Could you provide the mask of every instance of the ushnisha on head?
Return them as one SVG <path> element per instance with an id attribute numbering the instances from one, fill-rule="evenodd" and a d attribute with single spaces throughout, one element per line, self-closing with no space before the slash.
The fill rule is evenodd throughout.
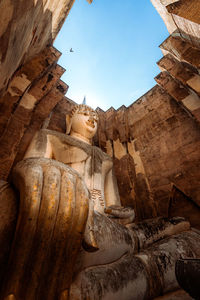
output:
<path id="1" fill-rule="evenodd" d="M 72 110 L 71 114 L 66 116 L 67 134 L 69 134 L 75 138 L 79 139 L 87 143 L 91 144 L 93 136 L 94 136 L 97 130 L 98 115 L 96 111 L 95 111 L 90 107 L 84 104 L 80 104 L 82 105 L 76 105 Z"/>

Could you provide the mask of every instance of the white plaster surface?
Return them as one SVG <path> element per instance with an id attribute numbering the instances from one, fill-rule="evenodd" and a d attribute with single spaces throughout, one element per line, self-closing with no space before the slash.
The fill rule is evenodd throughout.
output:
<path id="1" fill-rule="evenodd" d="M 191 111 L 195 110 L 199 108 L 200 108 L 200 99 L 197 95 L 193 94 L 192 94 L 188 96 L 184 99 L 182 101 L 185 107 L 189 109 Z"/>
<path id="2" fill-rule="evenodd" d="M 36 98 L 27 92 L 28 93 L 24 94 L 21 100 L 19 105 L 22 106 L 27 109 L 33 109 L 37 100 Z"/>
<path id="3" fill-rule="evenodd" d="M 11 81 L 11 85 L 10 83 L 8 90 L 12 97 L 13 96 L 18 96 L 18 94 L 15 89 L 16 88 L 20 90 L 22 92 L 24 92 L 31 82 L 32 81 L 28 80 L 25 74 L 21 74 L 20 76 L 13 77 L 15 78 Z"/>
<path id="4" fill-rule="evenodd" d="M 196 74 L 195 75 L 195 76 L 191 78 L 191 79 L 187 81 L 187 84 L 197 92 L 200 93 L 200 76 Z"/>

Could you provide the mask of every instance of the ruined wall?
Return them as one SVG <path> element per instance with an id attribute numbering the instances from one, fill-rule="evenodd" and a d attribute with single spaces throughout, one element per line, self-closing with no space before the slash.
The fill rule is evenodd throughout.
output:
<path id="1" fill-rule="evenodd" d="M 167 216 L 169 207 L 170 193 L 173 184 L 181 189 L 184 193 L 192 198 L 200 207 L 199 186 L 200 176 L 199 167 L 200 151 L 199 153 L 200 141 L 200 131 L 199 124 L 193 119 L 188 114 L 176 101 L 159 86 L 155 86 L 154 88 L 126 109 L 123 107 L 116 111 L 110 110 L 100 115 L 100 125 L 98 139 L 101 146 L 109 154 L 114 158 L 115 170 L 118 180 L 122 202 L 129 205 L 132 203 L 136 209 L 139 220 L 140 219 L 151 217 L 157 214 Z"/>
<path id="2" fill-rule="evenodd" d="M 104 150 L 114 158 L 115 170 L 118 180 L 122 202 L 128 205 L 132 204 L 136 209 L 138 219 L 152 217 L 157 214 L 167 216 L 170 209 L 170 192 L 174 186 L 179 188 L 185 196 L 183 210 L 181 197 L 177 198 L 180 203 L 176 205 L 176 213 L 188 217 L 196 214 L 196 221 L 200 216 L 200 203 L 199 190 L 200 174 L 199 169 L 200 123 L 200 78 L 199 74 L 200 62 L 200 1 L 188 0 L 173 1 L 169 0 L 151 0 L 164 20 L 171 35 L 160 46 L 164 56 L 158 63 L 161 72 L 155 79 L 160 86 L 156 86 L 128 108 L 123 106 L 116 111 L 112 108 L 106 112 L 100 111 L 100 127 L 97 142 Z M 195 208 L 190 211 L 190 198 L 196 204 Z M 184 204 L 188 201 L 188 205 Z"/>
<path id="3" fill-rule="evenodd" d="M 50 0 L 47 1 L 43 0 L 13 0 L 15 1 L 7 0 L 1 0 L 0 3 L 0 79 L 0 96 L 2 96 L 6 89 L 10 79 L 18 68 L 38 54 L 48 46 L 52 46 L 54 40 L 61 28 L 69 12 L 75 1 L 76 0 L 58 0 L 60 1 Z M 93 0 L 86 0 L 91 4 Z"/>
<path id="4" fill-rule="evenodd" d="M 158 63 L 158 65 L 162 72 L 155 78 L 158 84 L 159 84 L 187 110 L 196 120 L 200 121 L 200 103 L 199 99 L 200 91 L 200 76 L 199 76 L 200 60 L 200 2 L 195 0 L 151 0 L 163 19 L 168 29 L 171 34 L 160 46 L 164 56 Z"/>
<path id="5" fill-rule="evenodd" d="M 56 63 L 60 55 L 59 51 L 52 47 L 47 47 L 42 52 L 20 68 L 18 70 L 10 82 L 7 90 L 3 97 L 0 98 L 0 145 L 0 179 L 7 180 L 11 169 L 15 160 L 23 159 L 23 153 L 33 137 L 34 133 L 41 128 L 44 122 L 58 102 L 62 100 L 67 90 L 68 86 L 60 80 L 60 76 L 64 73 L 64 69 Z"/>
<path id="6" fill-rule="evenodd" d="M 105 112 L 99 110 L 100 118 L 100 127 L 96 142 L 109 154 L 113 157 L 122 203 L 135 206 L 138 219 L 152 217 L 158 214 L 166 216 L 172 213 L 170 207 L 171 191 L 176 187 L 185 195 L 184 200 L 175 193 L 173 195 L 173 201 L 180 201 L 176 206 L 176 214 L 188 217 L 196 215 L 196 221 L 200 216 L 200 191 L 199 184 L 200 180 L 199 163 L 200 156 L 199 152 L 200 140 L 200 78 L 199 74 L 200 62 L 200 13 L 199 1 L 182 0 L 178 1 L 162 0 L 151 0 L 155 6 L 165 22 L 171 35 L 160 46 L 164 56 L 158 63 L 161 72 L 155 79 L 160 86 L 156 86 L 128 108 L 123 106 L 116 111 L 112 108 Z M 191 223 L 197 225 L 195 220 Z M 194 205 L 190 202 L 194 200 Z"/>
<path id="7" fill-rule="evenodd" d="M 0 13 L 1 11 L 0 25 L 0 96 L 4 92 L 10 79 L 19 66 L 24 64 L 34 56 L 41 52 L 47 45 L 52 45 L 53 42 L 72 6 L 75 0 L 61 0 L 58 5 L 57 1 L 51 0 L 46 1 L 42 0 L 24 0 L 20 1 L 2 0 L 0 3 Z"/>
<path id="8" fill-rule="evenodd" d="M 54 40 L 70 10 L 75 0 L 63 0 L 59 1 L 51 0 L 46 1 L 42 0 L 23 0 L 19 1 L 1 0 L 0 5 L 0 105 L 0 179 L 7 180 L 13 164 L 23 158 L 23 155 L 35 132 L 41 128 L 44 122 L 58 102 L 63 99 L 68 87 L 60 78 L 65 70 L 60 66 L 57 63 L 61 53 L 52 46 Z M 93 1 L 88 0 L 89 4 Z"/>
<path id="9" fill-rule="evenodd" d="M 200 44 L 199 43 L 200 38 L 199 33 L 199 17 L 200 5 L 199 1 L 195 0 L 150 0 L 162 18 L 170 34 L 176 31 L 184 38 L 185 37 L 193 41 L 194 45 L 196 43 Z"/>

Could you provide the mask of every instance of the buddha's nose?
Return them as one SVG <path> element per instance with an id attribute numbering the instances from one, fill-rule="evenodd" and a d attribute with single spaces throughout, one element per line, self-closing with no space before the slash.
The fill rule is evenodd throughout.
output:
<path id="1" fill-rule="evenodd" d="M 90 116 L 89 119 L 90 122 L 94 123 L 94 120 L 93 116 Z"/>

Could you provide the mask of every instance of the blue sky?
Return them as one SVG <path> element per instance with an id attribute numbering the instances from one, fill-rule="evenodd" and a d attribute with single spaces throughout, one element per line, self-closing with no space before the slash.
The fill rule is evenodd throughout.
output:
<path id="1" fill-rule="evenodd" d="M 67 70 L 61 79 L 70 86 L 66 96 L 80 104 L 86 95 L 87 104 L 95 108 L 98 106 L 105 110 L 112 106 L 117 109 L 122 105 L 128 106 L 131 104 L 155 85 L 154 77 L 159 73 L 159 69 L 155 63 L 162 57 L 161 51 L 158 47 L 168 35 L 167 30 L 161 18 L 149 0 L 93 0 L 93 4 L 88 4 L 87 0 L 76 0 L 54 44 L 57 49 L 63 53 L 58 63 Z M 70 48 L 75 52 L 69 52 Z"/>

